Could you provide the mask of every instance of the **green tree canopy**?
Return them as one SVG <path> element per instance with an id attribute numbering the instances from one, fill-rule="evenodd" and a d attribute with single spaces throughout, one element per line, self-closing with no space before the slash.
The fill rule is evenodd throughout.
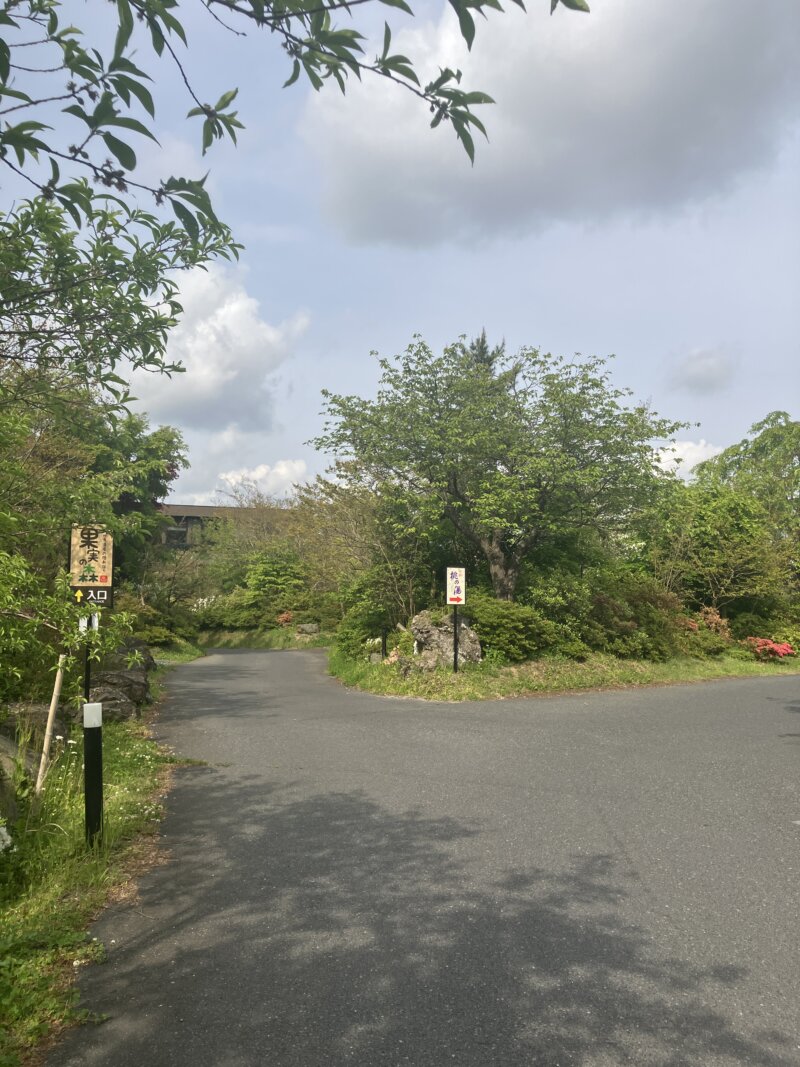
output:
<path id="1" fill-rule="evenodd" d="M 603 359 L 564 360 L 528 347 L 511 358 L 501 351 L 491 360 L 475 358 L 474 347 L 458 341 L 436 358 L 422 339 L 416 339 L 400 357 L 380 360 L 382 375 L 376 400 L 323 392 L 328 421 L 314 445 L 337 456 L 341 478 L 366 482 L 378 493 L 404 493 L 416 499 L 421 522 L 436 522 L 443 517 L 484 554 L 497 598 L 513 599 L 523 562 L 567 531 L 594 531 L 607 538 L 626 527 L 632 516 L 650 500 L 658 483 L 667 477 L 657 462 L 656 441 L 672 434 L 681 424 L 657 417 L 645 405 L 626 406 L 628 392 L 612 387 Z"/>
<path id="2" fill-rule="evenodd" d="M 721 483 L 685 485 L 679 483 L 663 498 L 651 544 L 654 572 L 665 588 L 681 596 L 695 609 L 704 605 L 729 611 L 737 601 L 774 602 L 785 597 L 788 590 L 790 556 L 787 543 L 776 536 L 765 506 L 747 490 Z"/>
<path id="3" fill-rule="evenodd" d="M 697 479 L 701 485 L 729 485 L 750 494 L 762 504 L 770 520 L 781 535 L 795 539 L 800 531 L 800 421 L 794 420 L 784 411 L 774 411 L 752 426 L 748 437 L 694 468 Z"/>

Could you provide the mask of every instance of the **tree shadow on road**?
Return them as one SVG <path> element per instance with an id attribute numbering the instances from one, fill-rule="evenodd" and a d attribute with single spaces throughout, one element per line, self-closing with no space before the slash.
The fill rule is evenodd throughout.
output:
<path id="1" fill-rule="evenodd" d="M 333 793 L 310 797 L 254 779 L 233 785 L 213 768 L 190 769 L 179 775 L 174 815 L 165 825 L 174 860 L 146 877 L 138 907 L 102 920 L 100 935 L 120 939 L 108 965 L 88 971 L 83 984 L 86 1007 L 111 1013 L 111 1023 L 71 1039 L 48 1063 L 268 1065 L 272 1067 L 444 1067 L 539 1067 L 616 1065 L 786 1067 L 795 1062 L 785 1034 L 741 1034 L 725 1007 L 725 996 L 746 979 L 746 972 L 721 960 L 705 970 L 660 955 L 643 930 L 626 918 L 626 903 L 637 890 L 636 875 L 611 855 L 575 855 L 567 869 L 510 869 L 487 883 L 476 860 L 487 845 L 480 826 L 449 818 L 430 818 L 417 811 L 391 812 L 359 793 Z"/>

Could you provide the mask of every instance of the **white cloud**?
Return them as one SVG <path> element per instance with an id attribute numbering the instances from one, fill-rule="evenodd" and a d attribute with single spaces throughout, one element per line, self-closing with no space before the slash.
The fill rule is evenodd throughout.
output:
<path id="1" fill-rule="evenodd" d="M 697 348 L 677 362 L 671 371 L 670 382 L 673 388 L 696 395 L 711 395 L 722 391 L 730 385 L 737 372 L 739 360 L 737 356 L 717 348 L 707 349 Z"/>
<path id="2" fill-rule="evenodd" d="M 136 173 L 136 181 L 152 187 L 157 187 L 162 180 L 170 176 L 198 179 L 209 173 L 208 164 L 203 158 L 197 146 L 186 139 L 168 132 L 158 132 L 159 141 L 158 145 L 148 140 L 138 143 L 136 149 L 138 162 Z M 206 182 L 206 188 L 213 196 L 216 191 L 212 172 Z"/>
<path id="3" fill-rule="evenodd" d="M 424 75 L 446 63 L 463 68 L 465 85 L 490 91 L 498 106 L 478 109 L 490 129 L 491 147 L 479 144 L 476 165 L 471 169 L 451 130 L 426 130 L 424 110 L 417 99 L 373 78 L 349 88 L 346 101 L 331 93 L 313 94 L 301 128 L 319 159 L 329 217 L 353 240 L 423 245 L 450 238 L 469 240 L 539 229 L 559 220 L 597 222 L 617 215 L 668 211 L 730 191 L 745 172 L 771 163 L 800 104 L 800 4 L 795 0 L 771 0 L 769 5 L 712 0 L 594 0 L 591 16 L 577 16 L 560 7 L 551 19 L 541 3 L 526 17 L 513 11 L 480 24 L 472 55 L 466 55 L 452 11 L 397 35 L 392 47 L 413 57 Z"/>
<path id="4" fill-rule="evenodd" d="M 308 470 L 306 462 L 300 459 L 279 460 L 273 465 L 263 463 L 251 468 L 242 468 L 221 473 L 219 477 L 230 489 L 245 485 L 252 485 L 269 496 L 281 496 L 287 494 L 295 484 L 303 480 Z"/>
<path id="5" fill-rule="evenodd" d="M 661 464 L 665 469 L 677 472 L 683 478 L 688 478 L 696 465 L 722 452 L 722 448 L 702 439 L 698 441 L 683 440 L 675 441 L 671 448 L 662 450 L 659 457 Z"/>
<path id="6" fill-rule="evenodd" d="M 216 432 L 219 443 L 236 432 L 268 429 L 272 419 L 272 395 L 269 376 L 288 358 L 309 324 L 307 315 L 300 313 L 274 327 L 262 317 L 259 302 L 246 291 L 241 272 L 212 266 L 208 271 L 192 270 L 181 282 L 181 301 L 185 310 L 180 323 L 170 336 L 168 357 L 185 365 L 185 372 L 170 379 L 144 374 L 134 376 L 133 391 L 153 421 L 170 422 L 182 427 Z"/>

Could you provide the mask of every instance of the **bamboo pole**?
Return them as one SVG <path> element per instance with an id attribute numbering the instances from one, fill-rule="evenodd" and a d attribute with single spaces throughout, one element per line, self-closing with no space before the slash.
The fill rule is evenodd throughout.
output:
<path id="1" fill-rule="evenodd" d="M 59 658 L 53 692 L 49 708 L 43 747 L 39 770 L 35 787 L 35 795 L 39 796 L 42 790 L 48 764 L 54 721 L 63 682 L 65 656 L 62 652 Z"/>

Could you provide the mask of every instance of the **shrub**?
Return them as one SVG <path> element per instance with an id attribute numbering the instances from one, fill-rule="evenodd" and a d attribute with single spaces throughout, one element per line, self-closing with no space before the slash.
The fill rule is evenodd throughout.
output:
<path id="1" fill-rule="evenodd" d="M 711 631 L 719 635 L 727 640 L 731 640 L 730 626 L 728 620 L 722 617 L 717 609 L 709 606 L 701 608 L 697 616 L 703 624 Z"/>
<path id="2" fill-rule="evenodd" d="M 771 634 L 772 639 L 779 643 L 789 643 L 796 651 L 800 646 L 800 626 L 796 623 L 782 623 L 775 626 Z"/>
<path id="3" fill-rule="evenodd" d="M 787 642 L 776 642 L 768 638 L 748 637 L 743 644 L 751 649 L 756 658 L 763 661 L 780 660 L 788 656 L 796 655 L 794 648 Z"/>
<path id="4" fill-rule="evenodd" d="M 484 652 L 494 652 L 509 662 L 519 662 L 536 657 L 543 652 L 552 650 L 558 642 L 558 628 L 533 608 L 522 604 L 497 600 L 485 593 L 478 591 L 471 593 L 464 614 L 478 634 Z"/>
<path id="5" fill-rule="evenodd" d="M 337 645 L 341 652 L 352 658 L 361 658 L 365 653 L 365 642 L 370 639 L 379 638 L 386 623 L 384 614 L 380 605 L 373 605 L 361 602 L 355 605 L 347 611 L 339 626 L 337 633 Z"/>
<path id="6" fill-rule="evenodd" d="M 245 583 L 248 589 L 260 595 L 265 604 L 269 605 L 274 614 L 305 606 L 306 592 L 306 579 L 304 567 L 298 556 L 290 547 L 279 544 L 253 558 L 246 572 Z"/>
<path id="7" fill-rule="evenodd" d="M 769 633 L 771 629 L 770 621 L 763 616 L 752 612 L 743 612 L 729 620 L 730 633 L 733 638 L 740 641 L 754 634 L 761 633 Z"/>
<path id="8" fill-rule="evenodd" d="M 583 627 L 583 638 L 594 647 L 623 658 L 640 658 L 664 662 L 681 650 L 682 627 L 679 600 L 656 580 L 648 575 L 626 572 L 605 571 L 597 574 L 598 588 L 593 597 L 591 617 Z"/>
<path id="9" fill-rule="evenodd" d="M 268 610 L 260 593 L 245 587 L 237 587 L 229 593 L 210 598 L 206 605 L 196 613 L 195 618 L 202 629 L 268 629 L 276 626 L 274 613 Z"/>
<path id="10" fill-rule="evenodd" d="M 681 640 L 680 649 L 684 654 L 696 658 L 703 658 L 719 656 L 730 651 L 734 646 L 727 636 L 710 628 L 700 621 L 690 620 L 695 622 L 696 629 L 687 628 Z"/>

